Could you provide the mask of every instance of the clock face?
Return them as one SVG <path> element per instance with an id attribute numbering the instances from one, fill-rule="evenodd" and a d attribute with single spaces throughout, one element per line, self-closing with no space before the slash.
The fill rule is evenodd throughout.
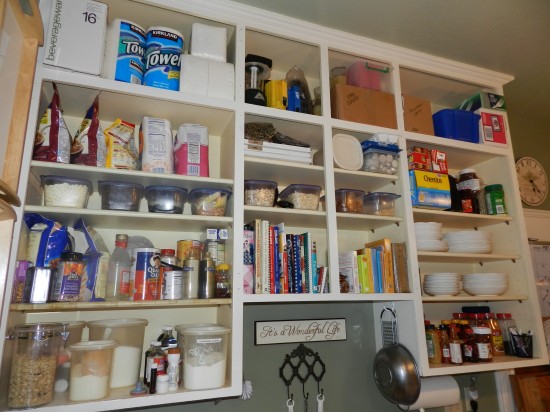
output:
<path id="1" fill-rule="evenodd" d="M 532 206 L 537 206 L 543 203 L 548 193 L 548 180 L 545 170 L 539 162 L 533 158 L 529 157 L 522 157 L 516 163 L 516 169 L 521 199 L 525 203 Z"/>

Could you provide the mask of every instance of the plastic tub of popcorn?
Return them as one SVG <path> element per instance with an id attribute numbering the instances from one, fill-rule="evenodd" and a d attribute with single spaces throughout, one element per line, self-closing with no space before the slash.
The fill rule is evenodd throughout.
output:
<path id="1" fill-rule="evenodd" d="M 365 195 L 363 201 L 363 213 L 367 214 L 383 216 L 395 216 L 395 200 L 401 196 L 393 193 L 383 192 L 372 192 Z"/>
<path id="2" fill-rule="evenodd" d="M 244 201 L 245 205 L 254 206 L 273 207 L 277 199 L 277 183 L 273 181 L 261 180 L 244 180 Z"/>
<path id="3" fill-rule="evenodd" d="M 296 184 L 291 184 L 282 191 L 279 196 L 280 200 L 291 203 L 295 209 L 318 210 L 320 197 L 321 187 L 316 185 Z"/>
<path id="4" fill-rule="evenodd" d="M 218 216 L 225 216 L 227 202 L 231 196 L 231 192 L 229 190 L 219 189 L 215 189 L 197 188 L 199 189 L 194 189 L 189 193 L 188 202 L 191 206 L 191 211 L 193 215 Z"/>
<path id="5" fill-rule="evenodd" d="M 41 175 L 41 184 L 44 188 L 44 206 L 51 206 L 68 207 L 79 208 L 86 208 L 89 196 L 93 190 L 92 184 L 89 180 L 62 176 L 46 175 Z"/>

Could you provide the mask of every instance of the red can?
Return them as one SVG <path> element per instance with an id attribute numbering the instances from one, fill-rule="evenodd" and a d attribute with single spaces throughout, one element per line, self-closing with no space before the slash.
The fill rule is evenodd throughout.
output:
<path id="1" fill-rule="evenodd" d="M 155 248 L 134 248 L 132 254 L 131 281 L 133 301 L 156 300 L 160 297 L 159 277 L 160 267 L 160 250 Z"/>

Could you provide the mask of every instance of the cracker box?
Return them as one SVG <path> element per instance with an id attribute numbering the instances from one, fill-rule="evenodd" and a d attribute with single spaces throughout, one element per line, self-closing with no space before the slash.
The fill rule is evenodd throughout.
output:
<path id="1" fill-rule="evenodd" d="M 448 166 L 446 158 L 446 153 L 437 149 L 433 149 L 430 151 L 431 159 L 431 171 L 434 172 L 444 174 L 448 174 Z"/>
<path id="2" fill-rule="evenodd" d="M 412 146 L 408 151 L 408 166 L 409 170 L 422 170 L 431 171 L 431 158 L 430 149 L 425 148 L 417 146 Z"/>
<path id="3" fill-rule="evenodd" d="M 440 209 L 447 209 L 451 207 L 451 199 L 449 178 L 448 175 L 420 170 L 410 170 L 409 173 L 412 206 L 421 208 Z"/>

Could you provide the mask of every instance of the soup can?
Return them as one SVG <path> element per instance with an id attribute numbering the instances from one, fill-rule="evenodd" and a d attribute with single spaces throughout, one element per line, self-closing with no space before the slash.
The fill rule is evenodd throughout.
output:
<path id="1" fill-rule="evenodd" d="M 201 241 L 195 240 L 181 240 L 177 242 L 176 265 L 181 267 L 184 266 L 184 260 L 190 256 L 194 258 L 199 259 L 201 255 L 202 245 Z"/>
<path id="2" fill-rule="evenodd" d="M 160 249 L 152 248 L 135 248 L 132 253 L 131 282 L 133 298 L 134 301 L 157 300 L 160 298 L 159 272 L 160 270 Z"/>
<path id="3" fill-rule="evenodd" d="M 164 271 L 162 287 L 162 300 L 177 300 L 182 299 L 182 291 L 183 271 L 177 270 L 171 270 L 167 271 Z"/>

